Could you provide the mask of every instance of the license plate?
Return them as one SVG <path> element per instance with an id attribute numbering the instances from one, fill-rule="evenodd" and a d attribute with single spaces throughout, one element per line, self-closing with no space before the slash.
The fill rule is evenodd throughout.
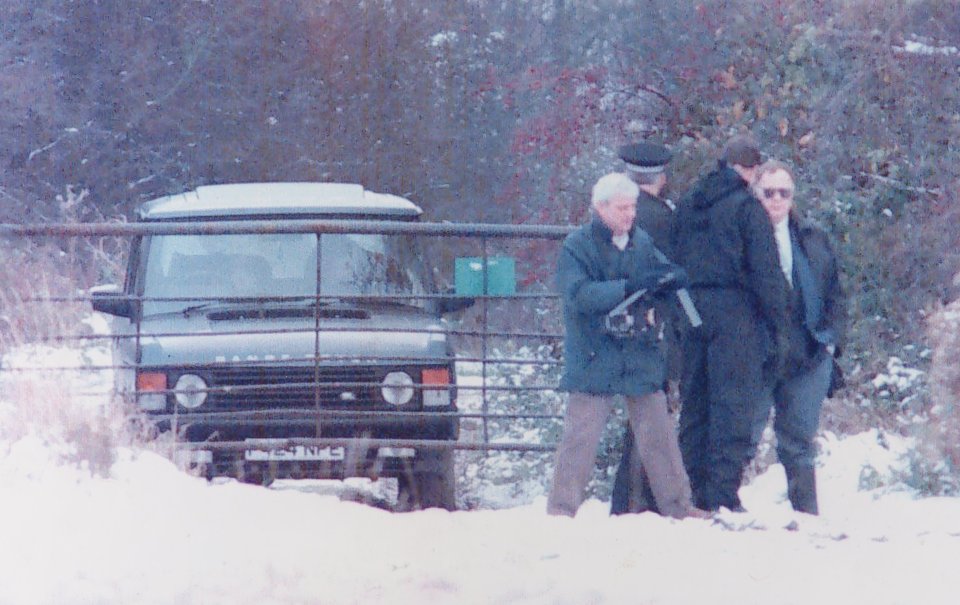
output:
<path id="1" fill-rule="evenodd" d="M 330 447 L 294 445 L 286 447 L 276 447 L 269 449 L 259 449 L 245 450 L 245 460 L 250 461 L 342 461 L 344 457 L 344 447 Z"/>

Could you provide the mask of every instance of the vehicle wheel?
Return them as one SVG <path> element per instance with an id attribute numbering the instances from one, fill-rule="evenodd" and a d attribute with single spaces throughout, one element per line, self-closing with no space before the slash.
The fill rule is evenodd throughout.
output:
<path id="1" fill-rule="evenodd" d="M 433 508 L 440 508 L 450 511 L 456 510 L 456 497 L 454 459 L 452 450 L 427 452 L 421 455 L 421 460 L 436 470 L 406 473 L 398 478 L 398 498 L 397 510 L 403 512 Z"/>
<path id="2" fill-rule="evenodd" d="M 243 483 L 268 487 L 274 482 L 275 476 L 269 467 L 262 467 L 260 466 L 248 468 L 241 466 L 236 476 L 237 480 Z"/>

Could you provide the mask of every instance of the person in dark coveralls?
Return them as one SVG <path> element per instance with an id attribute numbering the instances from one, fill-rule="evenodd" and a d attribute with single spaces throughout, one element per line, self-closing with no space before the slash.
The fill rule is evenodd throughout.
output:
<path id="1" fill-rule="evenodd" d="M 584 491 L 595 463 L 597 447 L 617 396 L 623 394 L 629 420 L 635 432 L 634 444 L 647 471 L 656 503 L 662 513 L 677 518 L 697 515 L 691 504 L 689 484 L 682 463 L 674 429 L 661 388 L 665 377 L 665 365 L 655 333 L 647 322 L 649 304 L 642 299 L 629 308 L 635 327 L 628 332 L 611 330 L 607 315 L 631 294 L 641 289 L 673 290 L 685 284 L 684 271 L 657 256 L 650 236 L 634 225 L 638 187 L 623 173 L 611 173 L 599 179 L 592 189 L 592 220 L 574 231 L 564 240 L 558 261 L 557 280 L 563 307 L 565 363 L 560 386 L 569 393 L 560 442 L 557 448 L 553 480 L 547 503 L 548 514 L 574 516 L 583 500 Z"/>
<path id="2" fill-rule="evenodd" d="M 623 145 L 619 150 L 619 157 L 626 164 L 627 174 L 639 187 L 635 224 L 650 235 L 655 245 L 661 252 L 669 250 L 671 228 L 675 206 L 671 200 L 661 196 L 667 184 L 666 167 L 673 155 L 664 145 L 646 142 Z M 616 473 L 611 499 L 611 514 L 637 513 L 647 511 L 658 512 L 650 487 L 636 451 L 632 445 L 633 431 L 627 427 L 621 460 Z M 663 388 L 669 400 L 671 394 L 670 383 L 679 380 L 680 357 L 678 344 L 670 328 L 661 324 L 670 314 L 669 300 L 659 310 L 660 329 L 665 335 L 663 346 L 667 367 L 667 379 Z"/>
<path id="3" fill-rule="evenodd" d="M 795 187 L 791 169 L 782 162 L 771 160 L 758 167 L 754 189 L 773 225 L 781 268 L 789 287 L 789 311 L 787 335 L 788 348 L 784 364 L 773 391 L 774 421 L 778 459 L 784 465 L 787 481 L 787 494 L 792 507 L 799 512 L 818 514 L 818 507 L 815 472 L 816 437 L 822 403 L 830 390 L 835 369 L 834 356 L 839 356 L 846 325 L 846 309 L 839 276 L 838 262 L 827 234 L 819 228 L 800 222 L 794 208 Z M 764 409 L 754 430 L 760 435 L 768 420 L 768 409 Z"/>
<path id="4" fill-rule="evenodd" d="M 736 511 L 743 510 L 738 494 L 744 469 L 755 453 L 759 436 L 754 435 L 754 422 L 765 405 L 769 406 L 770 390 L 785 348 L 787 291 L 769 218 L 749 187 L 760 159 L 759 147 L 752 137 L 740 135 L 728 140 L 716 168 L 700 179 L 678 206 L 673 226 L 671 258 L 686 270 L 690 278 L 690 291 L 704 323 L 700 328 L 685 330 L 682 337 L 683 367 L 681 380 L 680 445 L 696 506 L 713 512 L 721 507 Z"/>

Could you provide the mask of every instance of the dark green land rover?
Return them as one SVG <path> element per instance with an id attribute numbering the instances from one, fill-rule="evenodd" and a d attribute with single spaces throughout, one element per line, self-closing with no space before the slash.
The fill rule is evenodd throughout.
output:
<path id="1" fill-rule="evenodd" d="M 139 209 L 139 220 L 160 227 L 133 240 L 124 287 L 94 291 L 94 309 L 114 316 L 118 389 L 148 415 L 160 430 L 175 430 L 190 459 L 209 476 L 233 476 L 247 481 L 268 482 L 276 478 L 397 477 L 400 508 L 455 507 L 453 449 L 428 445 L 458 440 L 454 359 L 441 319 L 443 313 L 463 308 L 469 301 L 438 298 L 416 234 L 372 232 L 354 225 L 392 225 L 417 221 L 422 210 L 405 198 L 371 192 L 356 184 L 304 183 L 265 183 L 208 186 L 147 202 Z M 327 219 L 343 219 L 335 233 L 312 229 L 309 225 Z M 203 223 L 204 230 L 183 228 L 191 223 Z"/>

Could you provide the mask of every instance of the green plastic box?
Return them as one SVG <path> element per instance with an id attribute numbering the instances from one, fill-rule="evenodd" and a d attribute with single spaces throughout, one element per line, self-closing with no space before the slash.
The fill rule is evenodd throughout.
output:
<path id="1" fill-rule="evenodd" d="M 511 295 L 516 292 L 515 259 L 507 256 L 489 256 L 487 260 L 487 295 L 498 296 Z M 464 257 L 455 259 L 455 291 L 457 295 L 466 296 L 479 295 L 483 294 L 484 264 L 482 257 Z"/>

